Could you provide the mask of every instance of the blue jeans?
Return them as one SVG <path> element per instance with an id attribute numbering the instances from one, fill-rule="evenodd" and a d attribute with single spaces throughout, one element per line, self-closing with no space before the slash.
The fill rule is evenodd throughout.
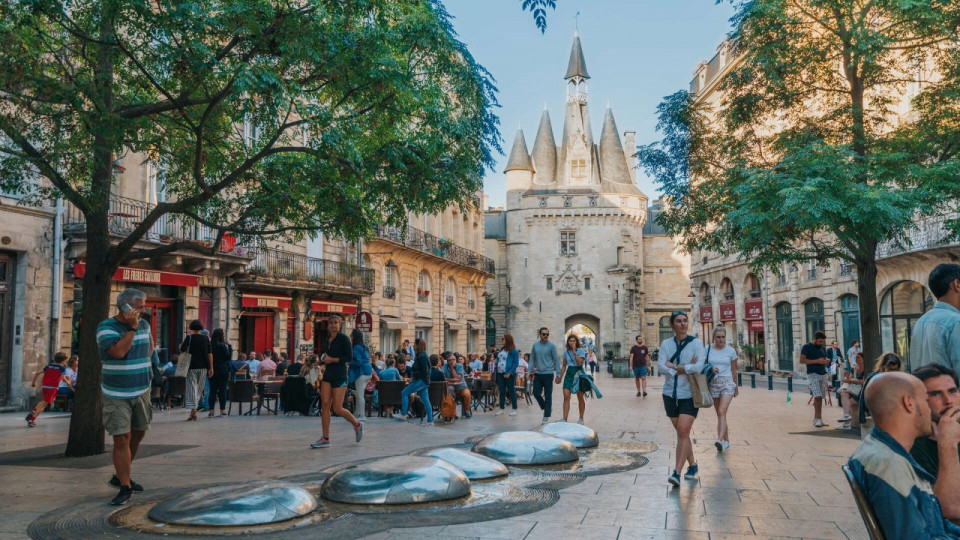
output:
<path id="1" fill-rule="evenodd" d="M 515 388 L 516 375 L 512 373 L 510 377 L 505 377 L 503 373 L 498 373 L 497 377 L 499 388 L 499 406 L 502 411 L 505 407 L 505 401 L 507 397 L 509 397 L 512 407 L 515 411 L 517 408 L 517 398 Z"/>
<path id="2" fill-rule="evenodd" d="M 544 374 L 533 374 L 534 379 L 533 386 L 533 395 L 542 409 L 544 418 L 550 418 L 552 411 L 552 397 L 554 382 L 554 375 L 550 373 Z"/>
<path id="3" fill-rule="evenodd" d="M 420 379 L 415 379 L 402 390 L 401 397 L 402 408 L 401 413 L 404 417 L 408 414 L 409 406 L 409 396 L 414 393 L 418 394 L 426 410 L 427 418 L 427 423 L 433 423 L 433 412 L 429 397 L 429 383 Z"/>

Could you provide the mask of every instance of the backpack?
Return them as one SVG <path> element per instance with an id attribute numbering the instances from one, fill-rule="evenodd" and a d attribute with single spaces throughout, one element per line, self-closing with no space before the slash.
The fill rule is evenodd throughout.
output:
<path id="1" fill-rule="evenodd" d="M 457 416 L 457 409 L 455 400 L 449 395 L 444 395 L 441 400 L 440 407 L 440 416 L 445 421 L 455 420 Z"/>

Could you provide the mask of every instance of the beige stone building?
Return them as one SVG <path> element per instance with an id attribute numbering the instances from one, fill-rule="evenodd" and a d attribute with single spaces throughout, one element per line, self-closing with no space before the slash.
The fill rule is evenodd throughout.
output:
<path id="1" fill-rule="evenodd" d="M 693 331 L 703 337 L 709 335 L 715 325 L 726 326 L 728 340 L 741 350 L 741 358 L 753 368 L 791 372 L 798 370 L 799 347 L 811 340 L 815 330 L 825 330 L 829 341 L 837 340 L 845 352 L 860 335 L 859 300 L 855 268 L 839 260 L 826 265 L 807 264 L 754 274 L 739 257 L 697 251 L 692 256 L 690 279 Z M 954 216 L 948 215 L 916 222 L 908 232 L 910 242 L 906 247 L 887 242 L 878 248 L 878 294 L 883 351 L 896 351 L 908 360 L 910 334 L 913 324 L 935 301 L 926 286 L 929 273 L 937 264 L 960 259 L 960 243 L 942 241 L 946 235 L 944 222 Z M 712 59 L 699 65 L 689 88 L 698 103 L 707 104 L 716 110 L 723 105 L 719 82 L 740 62 L 725 41 Z M 921 88 L 919 83 L 907 86 L 909 94 L 902 96 L 903 112 L 907 114 L 909 98 Z M 763 352 L 752 357 L 741 348 L 745 345 L 763 345 Z"/>
<path id="2" fill-rule="evenodd" d="M 574 38 L 566 73 L 566 100 L 561 139 L 556 142 L 549 112 L 545 109 L 530 153 L 522 130 L 517 132 L 506 169 L 506 209 L 486 212 L 486 251 L 496 262 L 497 275 L 486 288 L 494 302 L 491 321 L 487 321 L 490 341 L 499 345 L 499 337 L 508 332 L 514 335 L 521 350 L 528 351 L 540 326 L 548 326 L 558 344 L 573 327 L 581 324 L 594 332 L 598 354 L 626 355 L 637 334 L 644 334 L 648 344 L 659 343 L 661 319 L 673 310 L 687 306 L 689 259 L 676 251 L 674 240 L 647 223 L 651 211 L 647 197 L 637 188 L 633 160 L 635 143 L 633 131 L 619 132 L 611 109 L 606 109 L 598 144 L 594 138 L 590 117 L 586 63 L 579 37 Z"/>

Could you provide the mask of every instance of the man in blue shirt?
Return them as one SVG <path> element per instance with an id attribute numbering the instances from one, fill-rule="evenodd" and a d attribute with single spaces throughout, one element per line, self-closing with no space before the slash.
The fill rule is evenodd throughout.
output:
<path id="1" fill-rule="evenodd" d="M 960 264 L 940 264 L 932 270 L 927 281 L 931 292 L 937 299 L 936 304 L 915 323 L 910 338 L 909 366 L 911 371 L 928 364 L 935 363 L 950 367 L 955 371 L 960 371 Z"/>
<path id="2" fill-rule="evenodd" d="M 386 368 L 380 371 L 379 376 L 381 381 L 398 381 L 403 380 L 399 372 L 395 366 L 397 361 L 392 358 L 388 358 L 386 361 Z"/>
<path id="3" fill-rule="evenodd" d="M 472 360 L 470 361 L 469 365 L 472 371 L 476 373 L 477 372 L 482 371 L 483 367 L 483 363 L 479 356 L 473 353 L 471 353 Z"/>
<path id="4" fill-rule="evenodd" d="M 451 353 L 446 356 L 446 363 L 443 367 L 443 374 L 447 382 L 452 389 L 452 393 L 461 399 L 463 404 L 463 418 L 471 418 L 470 408 L 471 404 L 471 393 L 466 383 L 464 370 L 462 365 L 458 363 L 454 354 Z"/>
<path id="5" fill-rule="evenodd" d="M 942 513 L 940 503 L 931 486 L 932 477 L 908 454 L 916 438 L 930 435 L 935 431 L 938 438 L 948 440 L 955 444 L 960 440 L 960 424 L 954 418 L 944 416 L 934 429 L 924 386 L 919 379 L 901 372 L 887 372 L 873 377 L 865 390 L 865 399 L 874 419 L 875 426 L 850 458 L 848 463 L 872 510 L 885 537 L 892 539 L 960 539 L 960 528 L 945 519 Z"/>

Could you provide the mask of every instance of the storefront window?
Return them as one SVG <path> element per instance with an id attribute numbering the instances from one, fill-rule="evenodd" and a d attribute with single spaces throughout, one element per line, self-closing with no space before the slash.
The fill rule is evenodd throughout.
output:
<path id="1" fill-rule="evenodd" d="M 903 281 L 896 284 L 887 291 L 882 298 L 880 306 L 881 338 L 884 351 L 893 351 L 900 355 L 906 365 L 910 366 L 909 359 L 910 336 L 916 320 L 932 307 L 934 303 L 934 299 L 927 289 L 919 283 L 911 281 Z"/>

